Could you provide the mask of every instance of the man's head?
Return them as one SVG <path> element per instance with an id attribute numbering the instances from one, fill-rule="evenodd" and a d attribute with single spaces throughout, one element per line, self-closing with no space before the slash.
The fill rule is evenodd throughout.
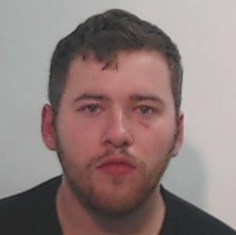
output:
<path id="1" fill-rule="evenodd" d="M 55 51 L 52 60 L 49 89 L 49 95 L 51 106 L 45 105 L 43 111 L 43 118 L 42 122 L 43 138 L 48 148 L 57 151 L 64 173 L 64 190 L 74 195 L 85 208 L 100 215 L 113 216 L 122 216 L 135 211 L 156 195 L 154 190 L 158 185 L 171 157 L 177 154 L 182 144 L 183 136 L 183 114 L 179 112 L 181 91 L 182 71 L 178 50 L 168 37 L 158 28 L 130 14 L 120 10 L 112 10 L 91 18 L 79 26 L 75 31 L 60 42 Z"/>
<path id="2" fill-rule="evenodd" d="M 111 66 L 115 66 L 117 53 L 123 51 L 130 52 L 144 49 L 157 51 L 163 55 L 168 64 L 171 75 L 171 86 L 175 104 L 176 113 L 180 111 L 181 100 L 182 72 L 181 59 L 177 47 L 165 33 L 158 27 L 138 18 L 138 17 L 122 10 L 118 10 L 114 9 L 98 15 L 93 16 L 77 27 L 74 31 L 59 42 L 55 50 L 51 61 L 50 76 L 48 95 L 52 106 L 55 112 L 57 112 L 60 104 L 60 99 L 63 93 L 66 83 L 68 70 L 71 62 L 75 57 L 79 55 L 85 60 L 91 57 L 95 57 L 99 61 L 104 63 L 104 68 Z"/>

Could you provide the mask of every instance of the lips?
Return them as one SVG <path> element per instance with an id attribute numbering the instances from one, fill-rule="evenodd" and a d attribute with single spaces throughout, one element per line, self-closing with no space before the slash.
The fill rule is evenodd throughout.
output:
<path id="1" fill-rule="evenodd" d="M 103 172 L 111 175 L 115 175 L 119 176 L 120 175 L 124 175 L 132 173 L 136 168 L 135 165 L 123 157 L 114 157 L 107 159 L 100 163 L 97 167 L 97 169 L 103 171 Z"/>

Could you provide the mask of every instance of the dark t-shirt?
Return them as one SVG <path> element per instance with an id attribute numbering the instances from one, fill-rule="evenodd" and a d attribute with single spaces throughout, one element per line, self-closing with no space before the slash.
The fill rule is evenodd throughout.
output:
<path id="1" fill-rule="evenodd" d="M 26 192 L 0 200 L 0 235 L 62 235 L 56 211 L 55 199 L 58 188 L 61 182 L 61 177 L 57 177 L 38 186 Z M 161 190 L 167 209 L 165 220 L 159 235 L 236 235 L 236 232 L 221 222 L 190 204 L 172 194 L 163 188 Z"/>

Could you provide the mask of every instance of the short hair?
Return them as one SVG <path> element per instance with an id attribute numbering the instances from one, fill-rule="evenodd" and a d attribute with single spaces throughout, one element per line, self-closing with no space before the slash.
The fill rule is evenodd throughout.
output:
<path id="1" fill-rule="evenodd" d="M 105 63 L 105 67 L 109 66 L 114 63 L 117 53 L 124 51 L 130 52 L 140 50 L 154 50 L 162 54 L 167 61 L 171 76 L 171 87 L 174 99 L 175 109 L 176 113 L 179 112 L 181 104 L 182 77 L 183 71 L 181 63 L 181 57 L 177 47 L 172 41 L 169 36 L 156 26 L 139 18 L 135 15 L 123 10 L 117 9 L 112 9 L 100 14 L 94 15 L 81 24 L 71 33 L 59 41 L 52 56 L 50 69 L 50 73 L 48 91 L 48 97 L 54 111 L 57 112 L 59 107 L 61 98 L 66 84 L 66 79 L 71 61 L 77 56 L 80 56 L 85 60 L 92 55 L 97 61 Z"/>

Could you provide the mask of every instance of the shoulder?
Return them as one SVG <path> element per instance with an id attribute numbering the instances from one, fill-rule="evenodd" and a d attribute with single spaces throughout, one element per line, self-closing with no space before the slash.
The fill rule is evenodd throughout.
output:
<path id="1" fill-rule="evenodd" d="M 10 232 L 11 231 L 24 231 L 28 230 L 36 224 L 45 223 L 47 217 L 54 216 L 55 210 L 55 199 L 56 193 L 61 181 L 61 177 L 56 177 L 33 188 L 29 190 L 22 193 L 5 198 L 0 200 L 0 233 L 4 231 L 9 231 L 5 234 L 14 234 Z"/>
<path id="2" fill-rule="evenodd" d="M 20 209 L 23 211 L 31 208 L 32 207 L 39 207 L 40 204 L 48 202 L 54 197 L 59 186 L 61 181 L 61 177 L 56 177 L 33 188 L 22 193 L 17 194 L 0 200 L 0 214 L 1 216 L 4 209 L 4 212 L 10 211 L 14 211 Z"/>
<path id="3" fill-rule="evenodd" d="M 193 235 L 197 234 L 208 235 L 214 234 L 215 235 L 236 235 L 236 232 L 225 224 L 209 214 L 201 210 L 193 205 L 162 188 L 161 190 L 167 209 L 166 220 L 164 226 L 168 227 L 172 226 L 175 230 L 182 231 L 177 234 L 189 234 Z"/>

